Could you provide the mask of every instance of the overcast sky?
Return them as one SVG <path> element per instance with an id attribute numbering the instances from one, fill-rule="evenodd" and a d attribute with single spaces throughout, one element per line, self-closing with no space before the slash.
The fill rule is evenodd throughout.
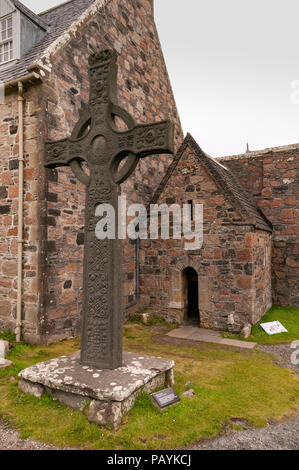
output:
<path id="1" fill-rule="evenodd" d="M 190 132 L 204 150 L 212 156 L 216 156 L 244 153 L 248 141 L 251 150 L 299 142 L 299 91 L 299 48 L 299 0 L 183 0 L 155 0 L 155 17 L 184 132 Z M 55 0 L 23 0 L 24 4 L 37 13 L 62 2 Z"/>

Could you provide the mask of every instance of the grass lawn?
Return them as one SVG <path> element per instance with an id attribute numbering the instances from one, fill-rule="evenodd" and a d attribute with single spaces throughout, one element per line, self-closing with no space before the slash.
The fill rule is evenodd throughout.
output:
<path id="1" fill-rule="evenodd" d="M 295 340 L 299 340 L 299 308 L 289 307 L 283 307 L 273 306 L 252 329 L 252 335 L 246 340 L 256 342 L 259 344 L 266 344 L 271 345 L 276 344 L 289 343 Z M 269 335 L 264 331 L 260 325 L 260 323 L 272 322 L 273 321 L 278 321 L 289 331 L 286 333 L 281 333 L 273 335 Z M 223 333 L 223 337 L 245 340 L 241 336 L 227 333 Z"/>
<path id="2" fill-rule="evenodd" d="M 184 384 L 189 381 L 193 382 L 196 395 L 193 399 L 183 398 L 181 402 L 161 413 L 151 405 L 149 395 L 140 394 L 135 406 L 118 431 L 99 427 L 89 424 L 85 415 L 64 406 L 46 395 L 39 399 L 24 394 L 18 390 L 17 381 L 10 381 L 11 376 L 17 377 L 17 373 L 26 366 L 62 355 L 68 355 L 79 349 L 79 339 L 73 339 L 46 347 L 23 345 L 18 345 L 11 352 L 9 358 L 15 365 L 0 371 L 0 416 L 8 421 L 20 431 L 22 438 L 30 438 L 61 447 L 68 447 L 94 449 L 160 449 L 183 448 L 199 439 L 213 437 L 221 431 L 223 424 L 236 417 L 247 419 L 250 424 L 256 426 L 264 426 L 269 421 L 277 421 L 299 413 L 298 377 L 294 372 L 275 365 L 271 356 L 260 351 L 242 351 L 204 343 L 194 346 L 180 346 L 163 342 L 164 334 L 172 328 L 164 325 L 147 326 L 128 324 L 124 327 L 124 350 L 172 358 L 175 362 L 175 391 L 180 395 L 184 390 Z"/>

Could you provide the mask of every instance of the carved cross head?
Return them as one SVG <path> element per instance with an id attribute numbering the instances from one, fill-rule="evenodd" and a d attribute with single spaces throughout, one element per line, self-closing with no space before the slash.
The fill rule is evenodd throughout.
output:
<path id="1" fill-rule="evenodd" d="M 93 179 L 94 172 L 102 172 L 116 184 L 121 184 L 133 173 L 140 158 L 155 154 L 173 153 L 174 127 L 170 121 L 163 121 L 151 124 L 143 124 L 137 125 L 131 115 L 117 104 L 117 53 L 114 49 L 96 52 L 89 57 L 89 68 L 90 90 L 89 104 L 81 116 L 70 137 L 54 142 L 46 142 L 45 161 L 45 166 L 51 168 L 63 166 L 70 166 L 78 179 L 88 187 Z M 128 129 L 121 131 L 117 128 L 115 121 L 116 116 L 122 119 Z M 83 161 L 89 167 L 89 175 L 83 171 L 82 165 Z"/>

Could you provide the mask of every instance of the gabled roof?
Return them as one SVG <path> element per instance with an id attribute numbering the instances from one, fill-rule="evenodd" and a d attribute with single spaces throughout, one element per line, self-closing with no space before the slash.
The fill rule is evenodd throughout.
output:
<path id="1" fill-rule="evenodd" d="M 220 190 L 227 198 L 230 202 L 233 208 L 235 209 L 248 225 L 252 225 L 261 230 L 272 232 L 272 225 L 257 207 L 249 194 L 245 190 L 235 176 L 230 170 L 208 155 L 201 149 L 191 135 L 188 133 L 183 142 L 167 172 L 161 182 L 151 202 L 152 204 L 156 204 L 187 147 L 193 151 L 200 163 L 205 169 Z"/>
<path id="2" fill-rule="evenodd" d="M 57 6 L 38 15 L 36 15 L 28 9 L 17 0 L 14 0 L 16 8 L 20 8 L 28 17 L 30 12 L 32 18 L 38 18 L 42 25 L 47 26 L 47 31 L 41 41 L 35 45 L 20 59 L 15 62 L 10 66 L 0 71 L 0 81 L 5 82 L 16 79 L 28 73 L 28 69 L 32 67 L 47 50 L 51 46 L 55 45 L 55 43 L 71 26 L 75 22 L 80 18 L 83 13 L 91 7 L 94 3 L 99 4 L 99 7 L 106 3 L 105 0 L 72 0 Z M 65 38 L 65 42 L 71 38 L 69 36 Z M 60 45 L 64 45 L 62 40 Z"/>
<path id="3" fill-rule="evenodd" d="M 42 20 L 39 16 L 34 13 L 24 5 L 20 2 L 17 0 L 10 0 L 15 6 L 18 10 L 19 10 L 32 21 L 42 28 L 42 29 L 47 30 L 48 28 L 48 24 Z"/>

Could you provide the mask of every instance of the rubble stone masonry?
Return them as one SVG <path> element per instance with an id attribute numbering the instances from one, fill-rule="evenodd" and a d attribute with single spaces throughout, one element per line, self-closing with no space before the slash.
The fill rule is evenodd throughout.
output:
<path id="1" fill-rule="evenodd" d="M 299 307 L 299 183 L 299 144 L 282 147 L 272 148 L 259 152 L 252 152 L 238 156 L 224 157 L 217 160 L 228 166 L 239 179 L 246 190 L 252 194 L 258 206 L 273 225 L 272 268 L 272 284 L 273 302 L 279 305 Z"/>
<path id="2" fill-rule="evenodd" d="M 202 249 L 193 251 L 185 249 L 185 239 L 179 240 L 141 240 L 141 299 L 145 306 L 151 308 L 155 315 L 161 315 L 169 321 L 182 322 L 188 320 L 186 288 L 184 278 L 184 270 L 189 267 L 193 268 L 198 275 L 198 290 L 200 321 L 202 327 L 233 331 L 240 331 L 245 324 L 257 322 L 271 305 L 271 233 L 258 230 L 244 222 L 228 200 L 208 174 L 192 151 L 187 147 L 162 192 L 157 204 L 186 204 L 192 200 L 194 204 L 203 204 L 204 235 Z"/>

